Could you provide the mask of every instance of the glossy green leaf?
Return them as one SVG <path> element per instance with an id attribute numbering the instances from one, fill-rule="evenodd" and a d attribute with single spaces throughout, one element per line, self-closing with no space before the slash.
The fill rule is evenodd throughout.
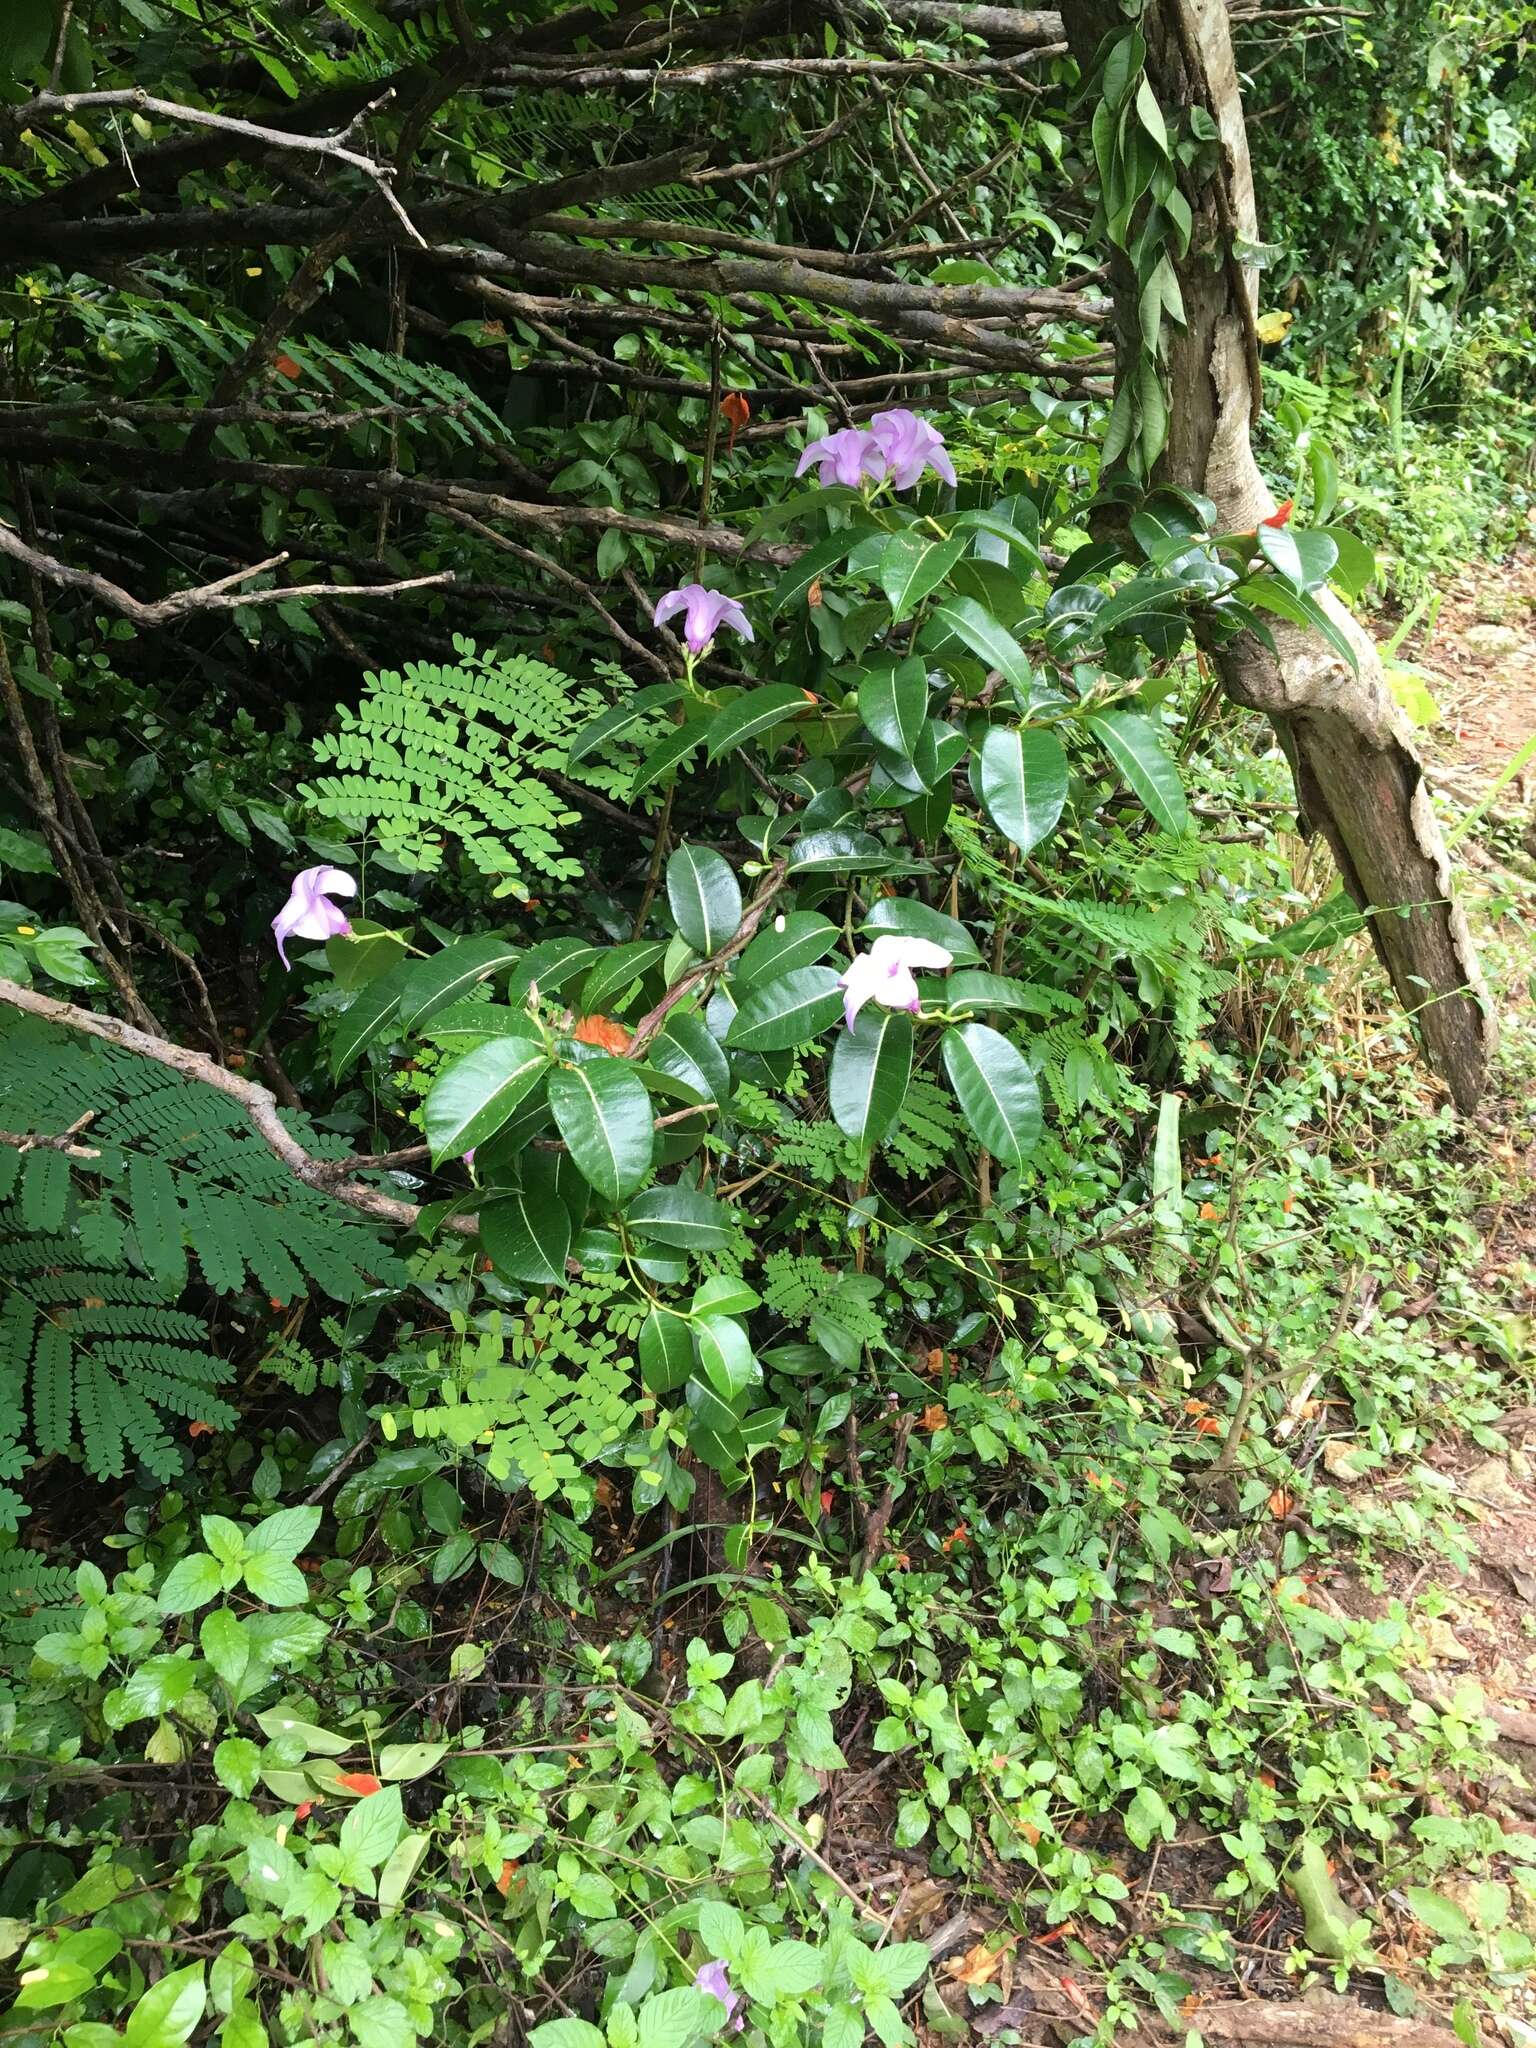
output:
<path id="1" fill-rule="evenodd" d="M 887 934 L 925 939 L 948 950 L 956 965 L 980 964 L 982 955 L 975 941 L 961 923 L 915 898 L 893 896 L 879 899 L 872 907 L 861 928 L 864 935 L 872 938 Z"/>
<path id="2" fill-rule="evenodd" d="M 795 911 L 784 914 L 754 939 L 736 963 L 732 983 L 740 990 L 784 975 L 797 968 L 816 964 L 837 943 L 838 928 L 819 912 Z"/>
<path id="3" fill-rule="evenodd" d="M 858 708 L 861 719 L 876 741 L 901 758 L 910 759 L 928 718 L 928 686 L 926 670 L 921 659 L 915 657 L 897 664 L 880 667 L 865 675 L 858 687 Z"/>
<path id="4" fill-rule="evenodd" d="M 663 960 L 668 949 L 668 942 L 639 940 L 625 943 L 608 950 L 587 976 L 581 991 L 580 1006 L 583 1014 L 602 1013 L 617 998 L 623 995 L 633 983 Z"/>
<path id="5" fill-rule="evenodd" d="M 603 1200 L 616 1204 L 634 1192 L 651 1169 L 654 1142 L 651 1097 L 629 1066 L 619 1059 L 603 1056 L 572 1067 L 558 1067 L 549 1074 L 548 1093 L 557 1126 L 580 1172 Z"/>
<path id="6" fill-rule="evenodd" d="M 762 1053 L 793 1049 L 817 1035 L 840 1016 L 843 1007 L 837 969 L 811 965 L 750 989 L 731 1022 L 726 1043 L 733 1049 Z"/>
<path id="7" fill-rule="evenodd" d="M 775 684 L 751 690 L 728 705 L 709 722 L 704 731 L 707 759 L 713 761 L 738 748 L 749 740 L 811 707 L 801 689 L 785 684 Z"/>
<path id="8" fill-rule="evenodd" d="M 1065 806 L 1068 788 L 1067 757 L 1057 735 L 1040 728 L 990 727 L 973 759 L 972 780 L 974 791 L 996 827 L 1025 854 L 1029 853 L 1055 829 Z"/>
<path id="9" fill-rule="evenodd" d="M 804 551 L 781 577 L 772 594 L 769 607 L 771 613 L 782 612 L 806 596 L 812 583 L 830 569 L 841 563 L 865 536 L 861 531 L 846 528 L 834 533 Z"/>
<path id="10" fill-rule="evenodd" d="M 975 1137 L 1003 1165 L 1022 1167 L 1039 1142 L 1042 1130 L 1041 1100 L 1037 1080 L 1016 1048 L 1000 1033 L 981 1023 L 971 1023 L 949 1029 L 942 1042 L 943 1062 L 957 1100 Z"/>
<path id="11" fill-rule="evenodd" d="M 1127 783 L 1161 828 L 1176 837 L 1189 830 L 1189 813 L 1178 767 L 1163 745 L 1157 728 L 1145 714 L 1123 707 L 1094 715 L 1087 724 Z"/>
<path id="12" fill-rule="evenodd" d="M 610 707 L 584 726 L 569 746 L 567 760 L 573 765 L 601 753 L 606 745 L 619 738 L 652 711 L 661 709 L 677 701 L 682 695 L 681 685 L 668 681 L 648 686 Z"/>
<path id="13" fill-rule="evenodd" d="M 704 739 L 706 728 L 700 721 L 673 728 L 650 750 L 630 780 L 629 794 L 632 799 L 669 775 L 691 754 Z"/>
<path id="14" fill-rule="evenodd" d="M 914 1033 L 912 1019 L 908 1013 L 870 1007 L 861 1012 L 853 1029 L 838 1034 L 829 1071 L 829 1105 L 835 1122 L 846 1135 L 863 1145 L 877 1145 L 889 1134 L 900 1112 L 910 1079 Z"/>
<path id="15" fill-rule="evenodd" d="M 927 596 L 940 586 L 970 545 L 965 536 L 941 541 L 909 530 L 892 536 L 886 543 L 879 558 L 878 579 L 892 609 L 894 624 L 907 618 Z"/>
<path id="16" fill-rule="evenodd" d="M 821 873 L 872 872 L 889 863 L 890 857 L 882 843 L 870 833 L 839 828 L 804 834 L 790 853 L 787 865 L 789 871 L 796 874 Z"/>
<path id="17" fill-rule="evenodd" d="M 333 1077 L 339 1077 L 366 1046 L 382 1034 L 396 1016 L 411 970 L 417 963 L 403 961 L 364 985 L 337 1020 L 331 1045 L 330 1062 Z"/>
<path id="18" fill-rule="evenodd" d="M 639 1331 L 638 1348 L 642 1376 L 647 1390 L 658 1395 L 670 1393 L 683 1385 L 693 1370 L 694 1350 L 691 1325 L 685 1318 L 663 1307 L 650 1310 Z"/>
<path id="19" fill-rule="evenodd" d="M 456 1001 L 495 972 L 518 961 L 524 949 L 493 934 L 478 934 L 455 941 L 430 958 L 412 962 L 400 1006 L 401 1024 L 407 1029 L 420 1029 L 432 1017 Z"/>
<path id="20" fill-rule="evenodd" d="M 498 1272 L 524 1284 L 546 1286 L 564 1283 L 572 1236 L 572 1222 L 569 1210 L 554 1191 L 548 1176 L 526 1172 L 521 1186 L 484 1203 L 479 1212 L 480 1239 L 485 1252 Z"/>
<path id="21" fill-rule="evenodd" d="M 930 632 L 944 640 L 957 639 L 991 669 L 997 669 L 1026 699 L 1034 683 L 1034 669 L 1014 636 L 974 599 L 960 595 L 945 601 L 932 613 L 925 639 L 928 645 L 941 646 L 941 640 L 929 637 Z"/>
<path id="22" fill-rule="evenodd" d="M 497 1132 L 549 1069 L 549 1058 L 542 1037 L 530 1023 L 519 1034 L 491 1040 L 446 1066 L 429 1091 L 424 1110 L 426 1131 L 435 1163 L 473 1149 Z"/>
<path id="23" fill-rule="evenodd" d="M 723 1400 L 732 1401 L 763 1376 L 745 1329 L 737 1320 L 723 1316 L 704 1319 L 697 1323 L 695 1333 L 700 1364 L 710 1384 Z"/>
<path id="24" fill-rule="evenodd" d="M 625 1222 L 639 1236 L 688 1251 L 699 1252 L 720 1250 L 730 1243 L 733 1234 L 725 1204 L 699 1190 L 674 1185 L 650 1187 L 633 1198 L 625 1212 Z"/>
<path id="25" fill-rule="evenodd" d="M 706 958 L 717 952 L 735 933 L 741 924 L 742 894 L 735 875 L 721 853 L 685 842 L 676 848 L 666 866 L 666 891 L 678 930 L 696 954 Z"/>
<path id="26" fill-rule="evenodd" d="M 723 1104 L 730 1098 L 732 1083 L 728 1059 L 702 1018 L 694 1012 L 674 1011 L 645 1051 L 646 1062 L 684 1084 L 698 1101 Z"/>

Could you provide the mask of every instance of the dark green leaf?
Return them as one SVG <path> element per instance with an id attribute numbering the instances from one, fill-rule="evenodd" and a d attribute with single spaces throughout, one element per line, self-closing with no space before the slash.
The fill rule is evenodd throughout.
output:
<path id="1" fill-rule="evenodd" d="M 1095 715 L 1087 723 L 1131 789 L 1162 829 L 1177 837 L 1189 829 L 1189 814 L 1178 767 L 1164 748 L 1156 727 L 1145 714 L 1122 707 Z"/>
<path id="2" fill-rule="evenodd" d="M 534 1164 L 537 1155 L 529 1155 L 523 1184 L 504 1196 L 500 1194 L 482 1206 L 479 1213 L 480 1238 L 485 1251 L 500 1274 L 530 1285 L 546 1286 L 564 1283 L 572 1235 L 571 1214 L 554 1191 L 551 1177 L 541 1174 Z"/>
<path id="3" fill-rule="evenodd" d="M 667 896 L 679 931 L 695 953 L 707 958 L 719 950 L 739 929 L 742 913 L 741 890 L 732 869 L 718 852 L 684 842 L 671 854 L 666 871 Z"/>
<path id="4" fill-rule="evenodd" d="M 647 1063 L 689 1087 L 698 1101 L 724 1104 L 731 1094 L 730 1068 L 724 1053 L 702 1018 L 695 1013 L 674 1011 L 645 1051 Z"/>
<path id="5" fill-rule="evenodd" d="M 893 896 L 880 899 L 872 907 L 862 927 L 863 934 L 873 937 L 886 934 L 925 939 L 948 950 L 956 964 L 979 963 L 982 956 L 973 938 L 959 922 L 917 900 Z"/>
<path id="6" fill-rule="evenodd" d="M 631 1068 L 619 1059 L 603 1056 L 572 1067 L 559 1067 L 550 1072 L 548 1096 L 558 1127 L 579 1170 L 601 1198 L 610 1204 L 621 1202 L 639 1186 L 651 1168 L 653 1153 L 653 1120 L 650 1096 Z"/>
<path id="7" fill-rule="evenodd" d="M 664 736 L 647 755 L 631 779 L 629 793 L 632 799 L 675 769 L 703 740 L 707 729 L 703 723 L 697 722 L 678 727 Z"/>
<path id="8" fill-rule="evenodd" d="M 836 969 L 812 965 L 753 988 L 732 1020 L 726 1042 L 733 1049 L 763 1053 L 793 1049 L 820 1033 L 842 1013 L 842 998 Z"/>
<path id="9" fill-rule="evenodd" d="M 651 712 L 676 702 L 682 695 L 680 684 L 668 682 L 648 686 L 610 707 L 582 728 L 568 749 L 567 758 L 571 766 L 601 752 L 608 743 L 620 737 Z"/>
<path id="10" fill-rule="evenodd" d="M 333 1077 L 340 1077 L 358 1053 L 381 1034 L 395 1017 L 414 962 L 399 962 L 385 973 L 364 985 L 337 1021 L 331 1048 L 331 1069 Z"/>
<path id="11" fill-rule="evenodd" d="M 911 531 L 895 534 L 884 544 L 877 571 L 880 584 L 891 606 L 894 624 L 902 621 L 941 584 L 965 552 L 968 542 L 964 536 L 948 540 L 933 540 Z"/>
<path id="12" fill-rule="evenodd" d="M 937 652 L 956 639 L 1027 697 L 1034 683 L 1034 669 L 1014 636 L 972 598 L 957 595 L 936 608 L 922 637 Z"/>
<path id="13" fill-rule="evenodd" d="M 827 570 L 842 562 L 864 536 L 861 532 L 843 528 L 810 547 L 784 572 L 772 594 L 769 609 L 772 613 L 781 612 L 805 595 L 813 582 Z"/>
<path id="14" fill-rule="evenodd" d="M 517 961 L 524 950 L 493 934 L 477 934 L 455 941 L 428 959 L 412 962 L 400 1004 L 401 1025 L 407 1030 L 420 1029 L 431 1017 L 460 998 L 493 973 Z"/>
<path id="15" fill-rule="evenodd" d="M 713 761 L 741 746 L 747 741 L 809 708 L 805 693 L 790 684 L 767 685 L 748 692 L 721 710 L 704 729 L 707 759 Z"/>
<path id="16" fill-rule="evenodd" d="M 977 796 L 998 829 L 1026 855 L 1055 829 L 1066 803 L 1068 783 L 1066 754 L 1059 739 L 1047 730 L 991 727 L 973 759 L 972 782 Z"/>
<path id="17" fill-rule="evenodd" d="M 774 979 L 800 967 L 811 965 L 822 959 L 837 941 L 837 928 L 818 912 L 798 911 L 788 913 L 753 940 L 737 961 L 732 982 L 740 989 Z"/>
<path id="18" fill-rule="evenodd" d="M 829 1076 L 829 1106 L 839 1128 L 858 1143 L 872 1146 L 884 1141 L 899 1115 L 910 1077 L 914 1031 L 911 1016 L 901 1011 L 866 1008 L 859 1016 L 853 1029 L 839 1034 L 834 1047 Z"/>
<path id="19" fill-rule="evenodd" d="M 426 1130 L 435 1163 L 475 1148 L 499 1130 L 548 1069 L 549 1061 L 543 1040 L 531 1023 L 525 1023 L 520 1033 L 489 1041 L 445 1067 L 429 1090 L 424 1111 Z"/>
<path id="20" fill-rule="evenodd" d="M 1007 1166 L 1022 1167 L 1038 1144 L 1043 1127 L 1039 1086 L 1021 1054 L 1004 1036 L 984 1024 L 971 1023 L 948 1030 L 942 1044 L 944 1064 L 953 1089 L 974 1135 L 994 1157 Z"/>
<path id="21" fill-rule="evenodd" d="M 634 1197 L 625 1211 L 625 1221 L 637 1235 L 692 1252 L 721 1250 L 731 1241 L 732 1233 L 726 1208 L 722 1203 L 701 1191 L 676 1185 L 651 1187 Z"/>
<path id="22" fill-rule="evenodd" d="M 651 1309 L 640 1329 L 638 1347 L 642 1377 L 648 1390 L 656 1395 L 664 1395 L 682 1386 L 693 1369 L 694 1350 L 690 1324 L 681 1316 L 662 1307 Z"/>
<path id="23" fill-rule="evenodd" d="M 910 759 L 927 720 L 928 688 L 926 671 L 921 660 L 916 657 L 877 669 L 863 677 L 858 690 L 858 709 L 862 720 L 876 741 L 899 756 Z"/>

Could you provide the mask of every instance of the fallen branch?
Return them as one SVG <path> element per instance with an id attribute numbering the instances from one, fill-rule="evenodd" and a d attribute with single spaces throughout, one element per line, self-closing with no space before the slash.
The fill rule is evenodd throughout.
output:
<path id="1" fill-rule="evenodd" d="M 116 1045 L 225 1095 L 239 1106 L 262 1141 L 298 1181 L 374 1219 L 406 1230 L 417 1225 L 421 1206 L 404 1202 L 352 1180 L 336 1180 L 327 1173 L 328 1163 L 307 1152 L 282 1121 L 275 1096 L 269 1089 L 230 1072 L 205 1054 L 175 1044 L 112 1017 L 101 1015 L 0 978 L 0 1002 L 60 1027 Z M 450 1216 L 444 1225 L 468 1236 L 478 1227 L 474 1217 Z"/>
<path id="2" fill-rule="evenodd" d="M 72 567 L 24 543 L 11 527 L 0 522 L 0 554 L 7 555 L 57 585 L 86 590 L 145 628 L 159 627 L 196 611 L 228 610 L 304 599 L 352 596 L 386 596 L 454 581 L 452 570 L 386 584 L 284 586 L 253 592 L 233 589 L 253 577 L 279 567 L 289 559 L 286 551 L 218 580 L 147 603 L 101 575 Z"/>
<path id="3" fill-rule="evenodd" d="M 7 112 L 7 122 L 16 133 L 32 123 L 55 115 L 67 119 L 89 109 L 126 109 L 182 125 L 203 127 L 273 148 L 335 160 L 359 171 L 372 182 L 411 240 L 424 248 L 426 244 L 392 189 L 394 165 L 380 162 L 346 146 L 348 138 L 367 116 L 394 97 L 392 88 L 361 109 L 337 132 L 319 136 L 296 134 L 156 97 L 136 88 L 64 94 L 43 93 Z"/>

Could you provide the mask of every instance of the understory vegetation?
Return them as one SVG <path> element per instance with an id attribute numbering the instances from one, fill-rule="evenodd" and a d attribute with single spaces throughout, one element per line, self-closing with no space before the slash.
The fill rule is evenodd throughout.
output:
<path id="1" fill-rule="evenodd" d="M 1329 1989 L 1436 2042 L 1531 2044 L 1536 1809 L 1471 1657 L 1445 1661 L 1489 1502 L 1455 1462 L 1469 1446 L 1514 1478 L 1532 1382 L 1535 886 L 1520 748 L 1463 801 L 1408 781 L 1421 842 L 1443 830 L 1502 1036 L 1475 1113 L 1454 1108 L 1423 1013 L 1479 994 L 1383 971 L 1380 921 L 1433 906 L 1364 901 L 1320 790 L 1296 792 L 1293 735 L 1229 687 L 1234 650 L 1314 648 L 1363 689 L 1358 617 L 1396 647 L 1463 567 L 1532 540 L 1536 12 L 1445 0 L 1229 10 L 1264 240 L 1237 234 L 1224 108 L 1156 90 L 1197 0 L 1125 4 L 1086 62 L 1062 16 L 933 0 L 701 9 L 367 0 L 13 0 L 0 27 L 0 685 L 11 743 L 0 797 L 0 2039 L 15 2044 L 582 2048 L 1106 2042 L 1120 2030 L 1314 2044 L 1231 2017 Z M 1236 513 L 1181 471 L 1189 398 L 1167 369 L 1200 275 L 1260 280 L 1238 346 L 1262 389 L 1253 442 L 1275 509 Z M 1411 664 L 1386 667 L 1381 730 L 1401 735 L 1438 714 Z"/>

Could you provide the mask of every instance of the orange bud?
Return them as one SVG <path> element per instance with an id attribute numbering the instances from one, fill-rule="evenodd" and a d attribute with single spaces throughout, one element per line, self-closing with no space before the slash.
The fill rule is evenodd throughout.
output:
<path id="1" fill-rule="evenodd" d="M 1208 1201 L 1202 1203 L 1198 1212 L 1200 1220 L 1205 1221 L 1219 1220 L 1219 1212 L 1213 1203 Z"/>
<path id="2" fill-rule="evenodd" d="M 621 1055 L 627 1052 L 631 1043 L 631 1034 L 621 1025 L 603 1016 L 595 1015 L 579 1019 L 572 1036 L 576 1042 L 597 1047 L 611 1053 Z"/>
<path id="3" fill-rule="evenodd" d="M 1261 525 L 1273 528 L 1283 528 L 1290 521 L 1294 507 L 1294 500 L 1288 499 L 1277 507 L 1276 511 L 1260 521 Z"/>
<path id="4" fill-rule="evenodd" d="M 732 452 L 738 430 L 746 424 L 751 416 L 751 408 L 744 396 L 738 392 L 730 392 L 725 395 L 720 404 L 720 412 L 729 424 L 728 452 Z"/>
<path id="5" fill-rule="evenodd" d="M 287 353 L 279 353 L 274 359 L 274 366 L 280 374 L 291 380 L 296 380 L 302 377 L 303 373 L 301 366 Z"/>
<path id="6" fill-rule="evenodd" d="M 383 1789 L 381 1780 L 371 1773 L 359 1771 L 339 1775 L 335 1782 L 340 1787 L 361 1797 L 370 1797 Z"/>
<path id="7" fill-rule="evenodd" d="M 807 603 L 810 608 L 819 608 L 822 603 L 822 584 L 820 576 L 812 580 L 807 593 Z"/>
<path id="8" fill-rule="evenodd" d="M 1209 1415 L 1199 1417 L 1195 1425 L 1197 1433 L 1208 1435 L 1223 1434 L 1223 1424 L 1219 1418 Z"/>
<path id="9" fill-rule="evenodd" d="M 314 1802 L 310 1801 L 305 1801 L 300 1803 L 296 1809 L 294 1818 L 296 1824 L 305 1820 L 313 1810 Z"/>
<path id="10" fill-rule="evenodd" d="M 925 1406 L 920 1419 L 920 1425 L 926 1432 L 935 1433 L 947 1427 L 949 1419 L 945 1407 L 937 1402 Z"/>
<path id="11" fill-rule="evenodd" d="M 189 1424 L 188 1431 L 189 1437 L 194 1439 L 204 1435 L 211 1435 L 216 1433 L 212 1424 L 202 1420 L 197 1420 Z"/>

